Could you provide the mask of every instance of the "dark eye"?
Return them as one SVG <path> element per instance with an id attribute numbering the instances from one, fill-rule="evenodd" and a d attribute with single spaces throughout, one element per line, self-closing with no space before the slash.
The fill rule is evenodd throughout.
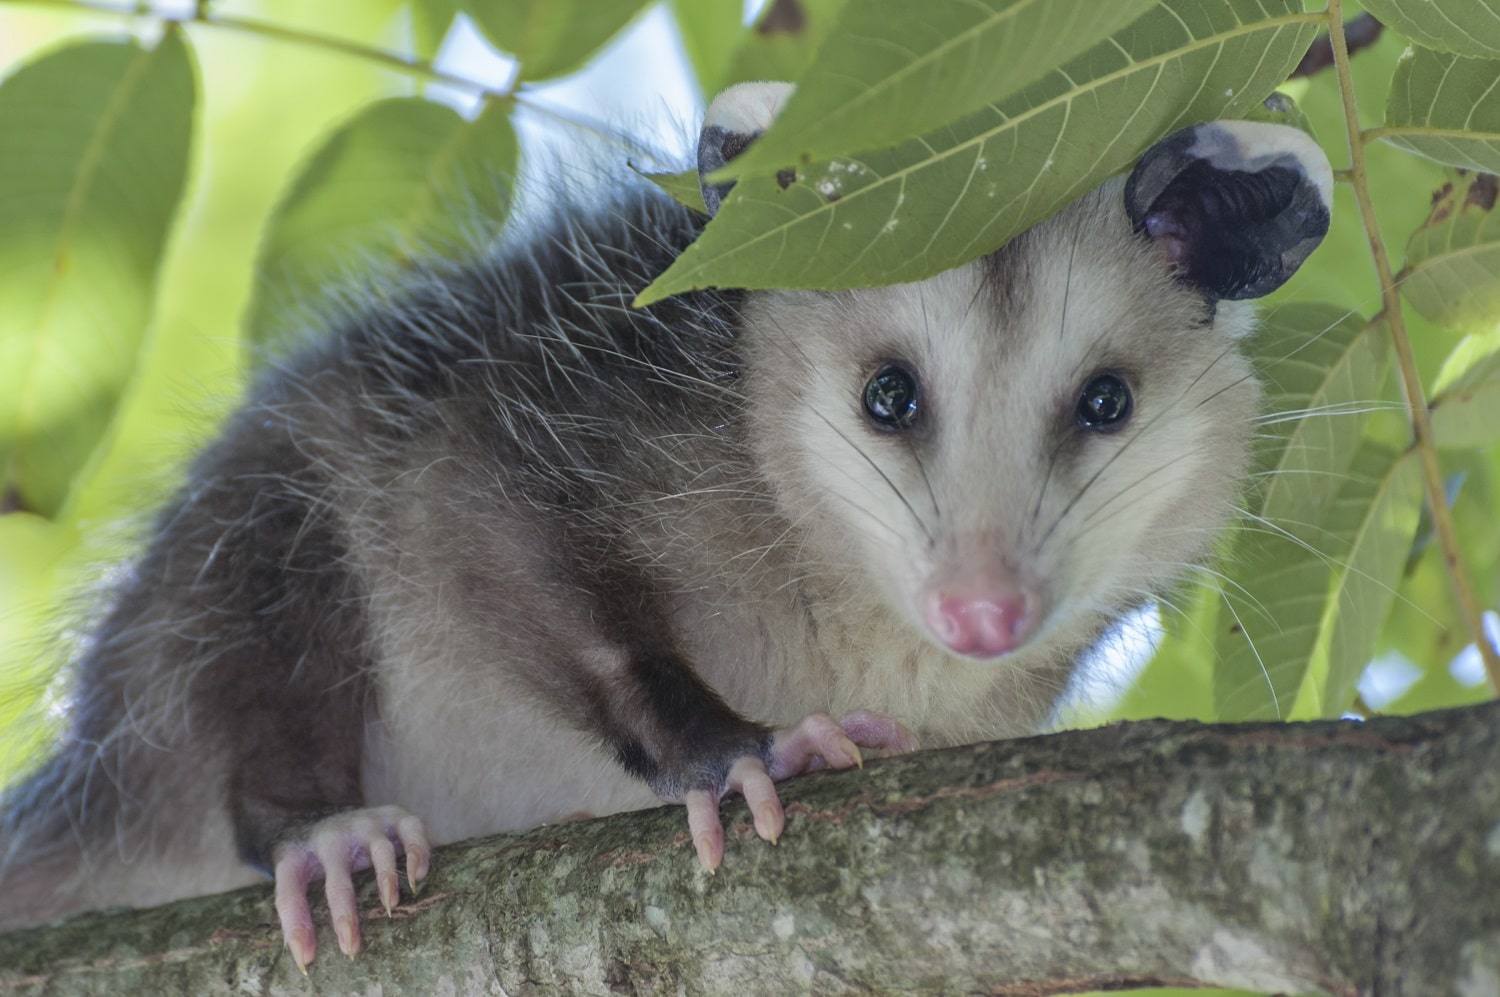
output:
<path id="1" fill-rule="evenodd" d="M 1120 377 L 1114 374 L 1098 374 L 1087 383 L 1080 394 L 1076 410 L 1079 424 L 1085 428 L 1107 432 L 1111 432 L 1122 428 L 1132 412 L 1133 402 L 1130 389 Z"/>
<path id="2" fill-rule="evenodd" d="M 877 428 L 889 431 L 905 431 L 915 426 L 919 413 L 919 390 L 914 374 L 901 365 L 889 363 L 879 368 L 866 384 L 863 393 L 863 403 L 866 414 Z"/>

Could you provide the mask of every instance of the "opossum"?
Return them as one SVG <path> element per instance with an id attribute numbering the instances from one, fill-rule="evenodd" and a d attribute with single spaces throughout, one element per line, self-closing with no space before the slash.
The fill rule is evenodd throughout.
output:
<path id="1" fill-rule="evenodd" d="M 699 861 L 711 870 L 724 858 L 719 800 L 742 793 L 761 838 L 776 840 L 785 820 L 774 782 L 809 769 L 857 765 L 862 749 L 891 752 L 1036 732 L 1085 654 L 1113 622 L 1200 564 L 1237 503 L 1260 392 L 1239 344 L 1255 327 L 1251 299 L 1283 283 L 1321 239 L 1329 221 L 1330 170 L 1318 147 L 1294 128 L 1222 121 L 1188 128 L 1151 147 L 1137 165 L 986 257 L 919 283 L 842 292 L 701 290 L 637 310 L 632 297 L 698 235 L 704 219 L 644 184 L 560 212 L 555 221 L 478 260 L 434 265 L 266 374 L 191 469 L 77 659 L 69 729 L 48 761 L 4 798 L 0 925 L 13 926 L 104 903 L 152 904 L 271 877 L 290 955 L 305 967 L 317 948 L 306 887 L 322 877 L 339 948 L 360 946 L 351 872 L 373 866 L 383 904 L 398 903 L 397 857 L 414 885 L 426 875 L 432 844 L 568 818 L 682 801 Z M 790 89 L 760 83 L 729 90 L 709 109 L 698 153 L 709 208 L 735 193 L 710 175 L 764 128 Z"/>

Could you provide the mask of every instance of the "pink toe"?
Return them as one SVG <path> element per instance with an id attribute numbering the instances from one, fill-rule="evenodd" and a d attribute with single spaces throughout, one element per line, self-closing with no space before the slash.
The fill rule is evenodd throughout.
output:
<path id="1" fill-rule="evenodd" d="M 858 745 L 868 748 L 903 753 L 918 750 L 920 746 L 917 738 L 907 727 L 889 716 L 862 710 L 845 715 L 838 720 L 839 724 Z"/>
<path id="2" fill-rule="evenodd" d="M 700 864 L 707 871 L 713 873 L 722 862 L 724 844 L 723 831 L 716 796 L 704 790 L 692 790 L 685 796 L 685 802 L 690 832 Z"/>

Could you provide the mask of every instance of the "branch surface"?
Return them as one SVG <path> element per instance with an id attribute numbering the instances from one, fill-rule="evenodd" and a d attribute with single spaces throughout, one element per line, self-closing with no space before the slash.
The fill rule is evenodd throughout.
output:
<path id="1" fill-rule="evenodd" d="M 267 886 L 140 911 L 98 912 L 0 937 L 0 994 L 357 992 L 487 994 L 975 993 L 1037 995 L 1168 985 L 1343 995 L 1500 993 L 1500 702 L 1417 717 L 1299 724 L 1202 725 L 1156 721 L 971 746 L 870 763 L 864 771 L 809 776 L 785 787 L 789 824 L 778 848 L 756 839 L 742 802 L 726 805 L 727 857 L 717 876 L 699 872 L 679 808 L 669 808 L 488 838 L 438 850 L 432 880 L 387 921 L 368 881 L 364 885 L 365 947 L 355 962 L 340 957 L 323 913 L 319 955 L 305 981 L 283 952 Z"/>

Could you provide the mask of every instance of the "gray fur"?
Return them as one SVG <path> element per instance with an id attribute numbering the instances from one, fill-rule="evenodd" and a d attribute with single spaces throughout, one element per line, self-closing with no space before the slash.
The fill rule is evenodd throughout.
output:
<path id="1" fill-rule="evenodd" d="M 266 376 L 190 473 L 80 664 L 75 724 L 53 760 L 6 801 L 0 925 L 15 925 L 102 903 L 151 903 L 242 883 L 297 822 L 345 807 L 396 803 L 425 818 L 435 843 L 587 813 L 642 807 L 696 784 L 775 727 L 816 711 L 878 710 L 909 724 L 929 746 L 1035 732 L 1100 632 L 1201 561 L 1234 507 L 1259 391 L 1235 344 L 1253 325 L 1246 304 L 1208 302 L 1131 230 L 1117 179 L 986 259 L 918 284 L 854 292 L 702 292 L 632 312 L 630 298 L 696 235 L 700 222 L 656 194 L 634 193 L 603 212 L 566 211 L 552 230 L 491 259 L 415 276 L 402 302 L 363 316 Z M 925 634 L 913 595 L 926 573 L 978 549 L 1036 587 L 1046 614 L 1026 647 L 989 663 L 950 655 Z M 918 365 L 930 385 L 931 423 L 917 436 L 875 435 L 860 417 L 860 389 L 876 365 L 895 355 Z M 1131 376 L 1139 407 L 1131 425 L 1114 436 L 1079 434 L 1072 415 L 1081 382 L 1099 368 Z M 661 707 L 683 682 L 697 705 L 685 716 Z"/>

